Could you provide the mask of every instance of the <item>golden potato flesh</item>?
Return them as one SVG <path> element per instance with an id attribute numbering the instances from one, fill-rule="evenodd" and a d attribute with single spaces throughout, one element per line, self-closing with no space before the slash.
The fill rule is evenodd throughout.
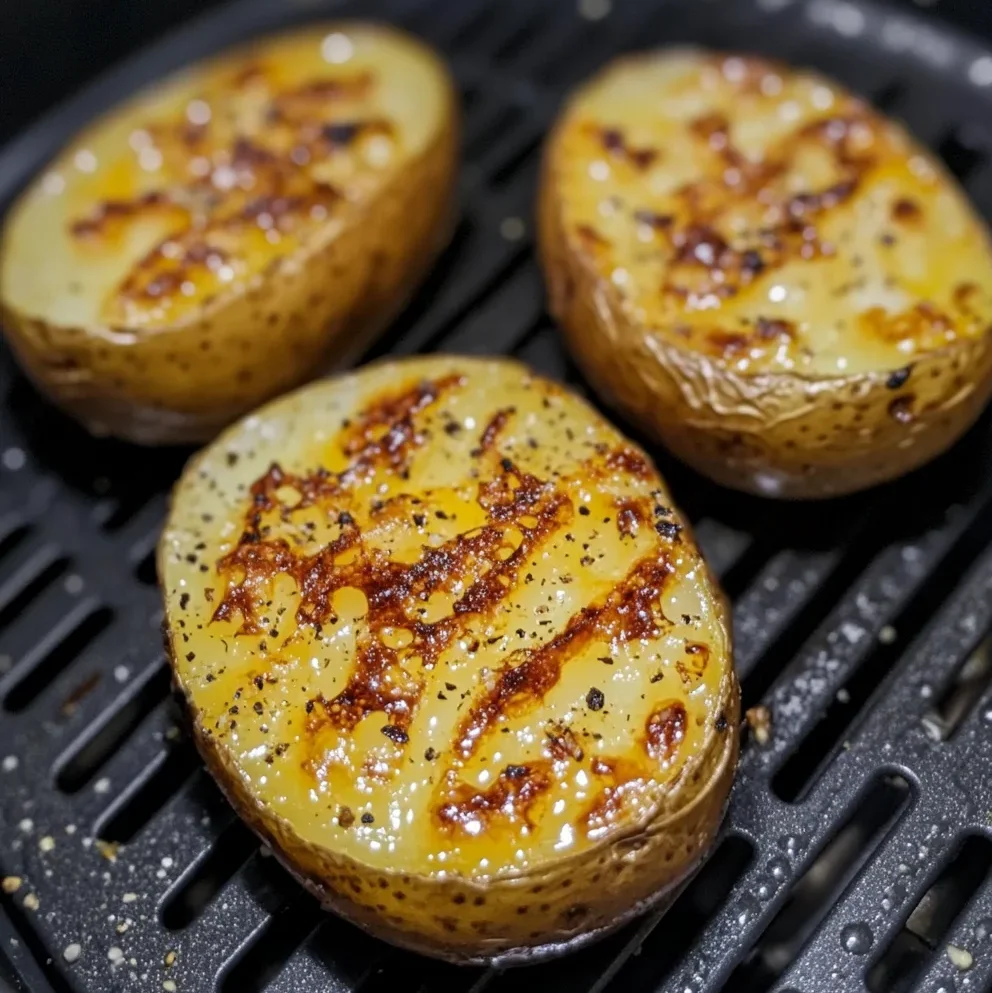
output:
<path id="1" fill-rule="evenodd" d="M 196 739 L 208 764 L 240 812 L 327 905 L 383 937 L 428 953 L 462 961 L 561 951 L 613 926 L 667 892 L 697 862 L 719 823 L 737 755 L 738 698 L 725 604 L 656 471 L 643 455 L 578 398 L 510 361 L 436 357 L 388 364 L 306 388 L 241 421 L 191 462 L 178 486 L 158 554 L 174 673 L 192 711 Z"/>
<path id="2" fill-rule="evenodd" d="M 680 50 L 621 59 L 573 98 L 550 141 L 542 192 L 542 247 L 554 309 L 584 370 L 606 396 L 686 460 L 728 485 L 770 494 L 816 496 L 856 489 L 906 471 L 947 446 L 972 422 L 989 396 L 992 374 L 988 331 L 992 317 L 992 255 L 986 231 L 945 169 L 896 125 L 837 85 L 819 76 L 753 58 Z"/>
<path id="3" fill-rule="evenodd" d="M 248 409 L 358 351 L 396 311 L 442 246 L 451 227 L 457 126 L 451 82 L 437 59 L 419 43 L 387 28 L 343 24 L 321 25 L 262 40 L 188 69 L 143 92 L 82 132 L 18 201 L 4 228 L 0 277 L 3 317 L 12 346 L 31 377 L 56 401 L 94 430 L 149 442 L 201 440 Z"/>

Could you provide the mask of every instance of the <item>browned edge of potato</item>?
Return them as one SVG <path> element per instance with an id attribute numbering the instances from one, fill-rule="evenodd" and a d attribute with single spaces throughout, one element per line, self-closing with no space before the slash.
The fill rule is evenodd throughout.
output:
<path id="1" fill-rule="evenodd" d="M 201 443 L 253 407 L 322 373 L 341 368 L 358 357 L 401 311 L 452 237 L 457 217 L 457 177 L 460 113 L 453 81 L 440 57 L 419 40 L 387 25 L 360 22 L 312 24 L 285 36 L 311 31 L 358 31 L 410 47 L 431 64 L 442 105 L 437 133 L 420 154 L 405 163 L 372 197 L 340 204 L 333 217 L 341 220 L 340 232 L 324 233 L 290 254 L 278 256 L 257 278 L 238 282 L 171 326 L 148 329 L 55 323 L 22 311 L 0 298 L 0 323 L 23 370 L 45 396 L 97 436 L 111 435 L 144 445 Z M 88 125 L 82 136 L 132 109 L 152 87 Z M 249 50 L 240 45 L 191 66 L 188 72 Z M 0 246 L 0 270 L 12 248 L 7 230 Z"/>
<path id="2" fill-rule="evenodd" d="M 633 318 L 616 286 L 599 272 L 586 246 L 564 226 L 559 181 L 560 136 L 572 105 L 566 105 L 545 144 L 537 205 L 537 242 L 552 314 L 582 372 L 605 401 L 696 470 L 727 487 L 765 496 L 793 499 L 815 499 L 848 494 L 897 478 L 947 450 L 976 421 L 992 395 L 992 329 L 915 356 L 905 366 L 829 376 L 780 371 L 736 372 L 729 363 L 698 350 L 680 347 L 668 336 L 652 333 Z M 616 66 L 656 58 L 660 51 L 623 56 L 600 72 L 604 76 Z M 931 155 L 938 175 L 957 190 L 954 177 Z M 597 75 L 578 90 L 596 85 Z"/>

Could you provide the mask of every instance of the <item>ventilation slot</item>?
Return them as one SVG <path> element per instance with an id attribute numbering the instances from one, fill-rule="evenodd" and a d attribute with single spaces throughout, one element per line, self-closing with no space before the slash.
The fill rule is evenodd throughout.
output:
<path id="1" fill-rule="evenodd" d="M 10 940 L 13 945 L 19 940 L 28 948 L 53 993 L 76 993 L 76 988 L 71 986 L 54 966 L 52 957 L 38 936 L 34 926 L 21 906 L 25 897 L 33 891 L 24 885 L 16 894 L 10 894 L 0 891 L 0 913 L 10 921 L 17 933 L 17 938 L 11 937 Z M 7 970 L 2 951 L 0 954 L 0 977 L 4 977 Z M 19 993 L 29 993 L 26 986 L 17 983 L 13 988 Z M 0 879 L 8 874 L 0 867 Z"/>
<path id="2" fill-rule="evenodd" d="M 496 168 L 492 176 L 493 185 L 499 187 L 504 186 L 527 164 L 536 161 L 538 151 L 543 140 L 543 135 L 538 134 L 529 139 L 508 159 Z"/>
<path id="3" fill-rule="evenodd" d="M 24 525 L 14 526 L 8 530 L 5 526 L 6 522 L 0 522 L 0 560 L 15 549 L 27 536 L 30 532 L 30 528 Z"/>
<path id="4" fill-rule="evenodd" d="M 54 548 L 50 546 L 43 549 L 0 585 L 0 631 L 20 614 L 56 579 L 68 568 L 69 559 L 63 556 L 58 556 Z"/>
<path id="5" fill-rule="evenodd" d="M 140 560 L 135 569 L 135 574 L 138 580 L 143 584 L 149 586 L 156 586 L 158 582 L 156 551 L 154 548 Z"/>
<path id="6" fill-rule="evenodd" d="M 206 856 L 167 898 L 162 909 L 162 923 L 171 930 L 179 930 L 185 928 L 198 918 L 210 902 L 259 847 L 258 838 L 243 824 L 236 820 L 221 833 Z"/>
<path id="7" fill-rule="evenodd" d="M 487 150 L 499 141 L 503 134 L 513 131 L 523 119 L 523 112 L 519 105 L 507 104 L 495 110 L 489 120 L 468 132 L 465 147 L 465 155 L 468 160 L 480 160 Z"/>
<path id="8" fill-rule="evenodd" d="M 892 111 L 905 92 L 905 86 L 902 82 L 897 80 L 889 83 L 880 90 L 873 99 L 874 104 L 880 109 L 888 113 Z"/>
<path id="9" fill-rule="evenodd" d="M 198 762 L 193 744 L 183 743 L 159 756 L 108 813 L 97 828 L 97 836 L 106 842 L 124 844 L 131 840 L 148 823 L 179 789 L 197 768 Z"/>
<path id="10" fill-rule="evenodd" d="M 109 607 L 103 607 L 88 613 L 79 621 L 71 617 L 48 634 L 45 641 L 52 646 L 45 645 L 42 657 L 10 690 L 4 700 L 4 706 L 8 711 L 17 712 L 24 710 L 74 661 L 112 624 L 115 614 Z M 83 698 L 94 689 L 100 678 L 100 673 L 93 673 L 84 678 L 68 695 L 62 703 L 61 712 L 64 717 L 71 716 Z M 91 607 L 83 606 L 83 610 L 89 611 Z"/>
<path id="11" fill-rule="evenodd" d="M 117 752 L 138 726 L 167 695 L 169 688 L 169 669 L 163 664 L 158 664 L 129 695 L 104 721 L 88 731 L 84 737 L 72 745 L 61 761 L 56 776 L 56 784 L 63 792 L 74 793 L 83 788 L 94 776 L 111 755 Z"/>
<path id="12" fill-rule="evenodd" d="M 319 924 L 322 914 L 316 900 L 305 894 L 301 894 L 276 912 L 249 948 L 224 976 L 219 987 L 220 993 L 262 993 L 280 973 L 292 955 Z"/>
<path id="13" fill-rule="evenodd" d="M 540 33 L 547 15 L 545 11 L 538 11 L 531 15 L 529 19 L 512 31 L 510 35 L 503 40 L 494 51 L 493 58 L 498 61 L 503 61 L 516 58 L 520 53 L 534 43 Z"/>
<path id="14" fill-rule="evenodd" d="M 933 570 L 914 596 L 903 606 L 893 624 L 900 640 L 888 643 L 878 642 L 831 702 L 823 716 L 807 733 L 773 778 L 773 789 L 784 801 L 794 802 L 802 798 L 819 775 L 839 742 L 898 661 L 904 645 L 914 638 L 939 608 L 961 575 L 965 573 L 986 545 L 992 525 L 989 514 L 983 514 Z"/>
<path id="15" fill-rule="evenodd" d="M 980 136 L 972 129 L 965 129 L 950 132 L 939 144 L 938 151 L 948 167 L 960 181 L 966 180 L 987 157 Z"/>
<path id="16" fill-rule="evenodd" d="M 947 865 L 913 910 L 902 929 L 887 947 L 868 973 L 867 984 L 871 993 L 907 993 L 914 988 L 916 979 L 934 955 L 939 954 L 955 920 L 992 872 L 992 843 L 987 838 L 975 835 L 967 838 L 952 861 Z"/>
<path id="17" fill-rule="evenodd" d="M 925 731 L 933 740 L 944 741 L 952 737 L 964 719 L 972 710 L 992 683 L 992 636 L 985 638 L 967 658 L 955 674 L 953 679 L 933 709 L 924 715 L 922 721 Z"/>
<path id="18" fill-rule="evenodd" d="M 746 990 L 750 993 L 761 993 L 770 989 L 798 954 L 834 904 L 910 805 L 912 794 L 908 782 L 900 776 L 887 776 L 870 786 L 855 810 L 792 888 L 785 902 L 759 938 L 749 955 L 735 970 L 723 988 L 724 993 Z M 768 884 L 774 886 L 774 875 L 769 873 Z"/>
<path id="19" fill-rule="evenodd" d="M 629 949 L 630 956 L 604 988 L 612 993 L 623 993 L 630 990 L 655 989 L 665 978 L 687 949 L 691 947 L 724 902 L 753 859 L 754 852 L 750 842 L 738 835 L 727 835 L 665 915 L 661 924 L 652 928 L 641 944 Z"/>
<path id="20" fill-rule="evenodd" d="M 839 560 L 770 645 L 756 661 L 752 670 L 744 672 L 742 680 L 743 707 L 748 708 L 760 702 L 777 679 L 810 637 L 828 617 L 839 601 L 868 567 L 879 549 L 878 543 L 869 540 L 865 529 L 848 538 L 846 553 Z M 755 548 L 743 557 L 746 559 L 759 556 L 761 550 Z M 741 562 L 740 569 L 748 568 L 747 563 Z"/>

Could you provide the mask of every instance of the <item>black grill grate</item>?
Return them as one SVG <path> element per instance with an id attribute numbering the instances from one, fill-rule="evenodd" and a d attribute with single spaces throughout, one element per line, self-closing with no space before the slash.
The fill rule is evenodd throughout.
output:
<path id="1" fill-rule="evenodd" d="M 659 454 L 660 464 L 735 602 L 739 670 L 748 706 L 764 702 L 772 715 L 767 740 L 747 744 L 721 843 L 660 925 L 652 916 L 566 960 L 504 975 L 452 968 L 391 949 L 319 911 L 236 819 L 201 768 L 168 694 L 152 550 L 184 452 L 151 453 L 88 439 L 38 399 L 1 353 L 0 375 L 0 874 L 21 877 L 20 889 L 0 895 L 0 977 L 31 993 L 156 989 L 250 993 L 511 990 L 706 993 L 778 990 L 794 992 L 992 991 L 992 425 L 987 417 L 951 455 L 895 485 L 825 506 L 778 506 L 721 492 Z M 821 67 L 882 104 L 944 155 L 988 217 L 992 211 L 992 48 L 907 5 L 880 7 L 829 0 L 694 0 L 553 2 L 242 0 L 109 74 L 0 155 L 0 201 L 6 201 L 76 125 L 141 82 L 247 34 L 327 14 L 374 14 L 410 27 L 447 51 L 463 90 L 466 112 L 462 221 L 444 262 L 375 354 L 421 351 L 511 352 L 582 389 L 543 311 L 539 274 L 531 257 L 530 220 L 540 142 L 564 89 L 624 47 L 676 41 L 756 50 Z"/>

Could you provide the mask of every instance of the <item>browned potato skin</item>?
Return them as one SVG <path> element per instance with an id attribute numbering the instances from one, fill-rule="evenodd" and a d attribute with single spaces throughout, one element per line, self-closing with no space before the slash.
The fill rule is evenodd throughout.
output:
<path id="1" fill-rule="evenodd" d="M 480 880 L 453 871 L 444 878 L 416 871 L 382 870 L 342 852 L 305 840 L 290 822 L 250 790 L 244 774 L 217 733 L 211 716 L 200 711 L 184 659 L 190 644 L 179 640 L 181 614 L 175 604 L 176 553 L 170 545 L 176 514 L 174 509 L 157 553 L 166 593 L 166 640 L 175 678 L 191 710 L 193 736 L 202 757 L 235 809 L 268 844 L 289 870 L 328 908 L 379 937 L 421 953 L 460 964 L 524 964 L 562 954 L 596 940 L 648 908 L 664 905 L 709 847 L 720 823 L 736 767 L 739 747 L 740 700 L 738 683 L 731 666 L 720 679 L 714 705 L 726 718 L 722 730 L 707 731 L 709 744 L 694 762 L 674 779 L 663 800 L 648 807 L 639 821 L 631 821 L 586 849 L 545 864 Z M 514 401 L 518 364 L 505 360 L 489 362 L 440 357 L 389 364 L 398 375 L 448 375 L 452 370 L 484 377 L 503 401 Z M 174 495 L 174 506 L 198 477 L 211 478 L 208 457 L 238 430 L 237 425 L 189 463 Z M 727 647 L 730 643 L 730 612 L 722 593 L 700 560 L 701 581 L 710 592 L 716 626 Z M 674 510 L 687 549 L 696 547 L 688 523 Z M 239 718 L 242 730 L 252 713 L 244 697 Z M 480 429 L 492 411 L 481 406 L 476 414 Z M 265 421 L 265 408 L 252 419 Z M 196 604 L 197 591 L 191 587 L 191 603 Z M 276 404 L 295 401 L 292 395 Z M 646 459 L 635 447 L 628 450 Z M 423 507 L 430 514 L 430 498 Z"/>
<path id="2" fill-rule="evenodd" d="M 653 334 L 631 319 L 615 286 L 599 272 L 587 248 L 564 226 L 558 174 L 563 115 L 546 142 L 538 204 L 538 245 L 552 312 L 581 370 L 604 400 L 691 466 L 724 486 L 761 495 L 795 499 L 816 499 L 846 494 L 897 478 L 943 452 L 973 424 L 992 396 L 992 331 L 913 356 L 908 379 L 889 369 L 834 376 L 814 376 L 769 370 L 741 374 L 719 358 L 675 344 L 670 337 Z M 914 434 L 907 445 L 909 423 Z"/>
<path id="3" fill-rule="evenodd" d="M 0 323 L 21 366 L 39 390 L 96 436 L 111 435 L 144 445 L 200 443 L 258 404 L 314 377 L 352 362 L 398 314 L 448 242 L 456 219 L 456 180 L 459 138 L 458 100 L 443 64 L 435 59 L 438 76 L 445 84 L 446 124 L 422 153 L 406 163 L 375 196 L 350 203 L 336 213 L 344 225 L 338 236 L 323 239 L 313 251 L 303 248 L 263 273 L 258 281 L 217 297 L 171 329 L 143 335 L 133 343 L 88 326 L 65 326 L 32 317 L 0 301 Z M 10 247 L 0 244 L 0 261 Z"/>

